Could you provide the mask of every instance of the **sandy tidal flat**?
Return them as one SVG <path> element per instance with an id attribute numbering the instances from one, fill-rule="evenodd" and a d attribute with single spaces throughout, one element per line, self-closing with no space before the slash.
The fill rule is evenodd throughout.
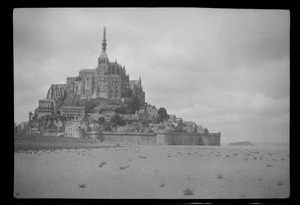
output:
<path id="1" fill-rule="evenodd" d="M 28 151 L 15 151 L 14 170 L 14 197 L 20 198 L 132 198 L 184 199 L 193 198 L 207 199 L 222 198 L 284 198 L 289 197 L 290 186 L 289 171 L 289 149 L 267 149 L 251 147 L 238 148 L 234 147 L 164 146 L 125 146 L 118 147 L 87 149 L 67 149 Z"/>

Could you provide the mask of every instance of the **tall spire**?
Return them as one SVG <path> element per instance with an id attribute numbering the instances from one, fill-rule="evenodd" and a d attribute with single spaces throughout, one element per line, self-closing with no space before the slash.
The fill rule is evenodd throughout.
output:
<path id="1" fill-rule="evenodd" d="M 104 26 L 103 35 L 102 49 L 102 52 L 106 52 L 106 45 L 107 47 L 106 40 L 106 26 Z"/>
<path id="2" fill-rule="evenodd" d="M 98 65 L 103 63 L 108 62 L 108 57 L 106 51 L 106 45 L 107 47 L 106 40 L 106 28 L 104 25 L 103 34 L 102 49 L 102 51 L 98 59 Z M 105 60 L 105 61 L 102 60 L 106 59 Z"/>
<path id="3" fill-rule="evenodd" d="M 141 87 L 142 86 L 141 77 L 140 75 L 139 77 L 139 86 Z"/>

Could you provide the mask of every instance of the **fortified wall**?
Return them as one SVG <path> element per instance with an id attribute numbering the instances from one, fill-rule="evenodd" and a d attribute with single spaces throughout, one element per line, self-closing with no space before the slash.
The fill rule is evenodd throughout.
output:
<path id="1" fill-rule="evenodd" d="M 158 133 L 156 139 L 156 144 L 161 145 L 199 145 L 206 146 L 204 145 L 211 146 L 220 146 L 220 133 L 209 134 L 195 133 Z"/>
<path id="2" fill-rule="evenodd" d="M 90 137 L 95 139 L 96 138 L 102 142 L 107 143 L 117 144 L 124 145 L 156 145 L 156 133 L 147 133 L 127 132 L 99 132 L 101 133 L 94 132 L 90 132 L 92 133 L 87 133 L 91 136 Z"/>
<path id="3" fill-rule="evenodd" d="M 148 133 L 126 132 L 100 132 L 102 133 L 95 132 L 86 133 L 92 138 L 100 140 L 101 142 L 108 143 L 124 145 L 191 145 L 214 146 L 220 146 L 220 141 L 221 133 L 206 134 L 198 133 Z"/>

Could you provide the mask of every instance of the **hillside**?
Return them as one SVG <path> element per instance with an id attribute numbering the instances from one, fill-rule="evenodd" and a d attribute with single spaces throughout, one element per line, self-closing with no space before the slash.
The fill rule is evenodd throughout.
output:
<path id="1" fill-rule="evenodd" d="M 123 104 L 121 100 L 120 99 L 116 99 L 98 98 L 93 98 L 95 99 L 89 98 L 81 99 L 81 96 L 77 95 L 69 95 L 64 98 L 66 99 L 59 99 L 56 106 L 57 108 L 61 108 L 61 106 L 79 106 L 83 105 L 85 107 L 85 111 L 88 113 L 92 113 L 97 112 L 101 109 L 103 109 L 114 110 L 115 108 L 123 106 Z"/>
<path id="2" fill-rule="evenodd" d="M 40 131 L 54 131 L 63 132 L 64 130 L 65 123 L 68 119 L 67 117 L 58 115 L 57 114 L 53 114 L 50 116 L 51 115 L 46 115 L 39 117 L 41 118 L 36 118 L 32 120 L 29 122 L 27 128 L 26 126 L 26 131 L 28 131 L 32 128 L 36 128 Z"/>
<path id="3" fill-rule="evenodd" d="M 122 101 L 119 99 L 112 99 L 101 98 L 97 98 L 93 99 L 84 99 L 80 100 L 79 104 L 80 104 L 84 105 L 86 113 L 92 113 L 99 112 L 99 110 L 104 109 L 110 110 L 114 110 L 115 108 L 120 107 L 123 105 Z"/>

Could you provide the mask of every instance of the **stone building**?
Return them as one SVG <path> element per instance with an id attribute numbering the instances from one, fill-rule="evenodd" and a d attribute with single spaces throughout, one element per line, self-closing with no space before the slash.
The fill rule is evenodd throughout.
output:
<path id="1" fill-rule="evenodd" d="M 134 122 L 138 122 L 139 120 L 138 115 L 136 114 L 132 115 L 128 114 L 120 114 L 120 117 L 124 120 L 126 124 L 132 124 Z"/>
<path id="2" fill-rule="evenodd" d="M 82 117 L 79 118 L 75 117 L 75 118 L 71 120 L 66 122 L 65 126 L 65 130 L 64 137 L 83 138 L 83 135 L 81 128 L 81 124 L 82 126 L 84 124 L 83 119 Z"/>
<path id="3" fill-rule="evenodd" d="M 184 130 L 187 132 L 194 132 L 192 133 L 197 132 L 197 124 L 195 122 L 189 121 L 184 121 L 184 125 L 185 123 L 186 127 L 184 127 Z"/>
<path id="4" fill-rule="evenodd" d="M 25 129 L 28 125 L 29 122 L 21 122 L 20 124 L 20 128 L 21 130 Z"/>
<path id="5" fill-rule="evenodd" d="M 149 119 L 149 115 L 147 111 L 148 110 L 142 109 L 138 111 L 136 111 L 135 116 L 137 116 L 137 117 L 139 121 L 148 120 Z"/>
<path id="6" fill-rule="evenodd" d="M 47 99 L 55 99 L 60 98 L 65 96 L 66 92 L 66 84 L 52 84 L 48 91 L 47 95 Z"/>
<path id="7" fill-rule="evenodd" d="M 201 125 L 197 125 L 197 133 L 202 133 L 203 135 L 204 131 L 204 127 Z"/>
<path id="8" fill-rule="evenodd" d="M 141 79 L 141 78 L 140 76 L 139 80 L 130 80 L 130 87 L 132 91 L 133 95 L 134 96 L 138 98 L 140 100 L 140 104 L 143 105 L 145 102 L 145 92 L 143 90 Z"/>
<path id="9" fill-rule="evenodd" d="M 153 105 L 148 105 L 146 108 L 146 109 L 149 114 L 150 115 L 156 117 L 158 116 L 158 109 Z"/>
<path id="10" fill-rule="evenodd" d="M 36 112 L 37 112 L 37 116 L 38 118 L 45 115 L 51 115 L 54 111 L 54 104 L 52 99 L 42 99 L 44 100 L 39 100 L 39 105 Z"/>
<path id="11" fill-rule="evenodd" d="M 139 98 L 141 103 L 145 103 L 145 93 L 143 90 L 141 83 L 141 78 L 137 81 L 129 81 L 129 75 L 127 75 L 125 67 L 117 63 L 117 61 L 113 62 L 109 61 L 109 59 L 106 50 L 107 43 L 106 42 L 106 30 L 105 26 L 103 32 L 102 51 L 98 59 L 96 68 L 92 69 L 83 69 L 79 71 L 79 77 L 68 77 L 65 84 L 53 84 L 49 89 L 47 95 L 47 99 L 52 99 L 63 98 L 66 96 L 72 96 L 69 105 L 71 105 L 73 100 L 74 100 L 75 96 L 80 96 L 80 98 L 97 98 L 99 97 L 113 99 L 120 99 L 127 96 L 131 91 L 133 95 Z"/>
<path id="12" fill-rule="evenodd" d="M 72 117 L 80 117 L 85 115 L 85 108 L 82 106 L 63 106 L 60 111 L 61 116 Z"/>
<path id="13" fill-rule="evenodd" d="M 137 111 L 136 111 L 135 115 L 137 116 L 138 120 L 153 120 L 159 116 L 158 113 L 158 109 L 153 105 L 146 104 L 142 106 L 139 107 L 141 108 Z"/>
<path id="14" fill-rule="evenodd" d="M 126 124 L 125 126 L 125 130 L 128 132 L 137 132 L 142 130 L 142 126 L 141 123 L 138 122 L 134 122 L 130 124 Z"/>

